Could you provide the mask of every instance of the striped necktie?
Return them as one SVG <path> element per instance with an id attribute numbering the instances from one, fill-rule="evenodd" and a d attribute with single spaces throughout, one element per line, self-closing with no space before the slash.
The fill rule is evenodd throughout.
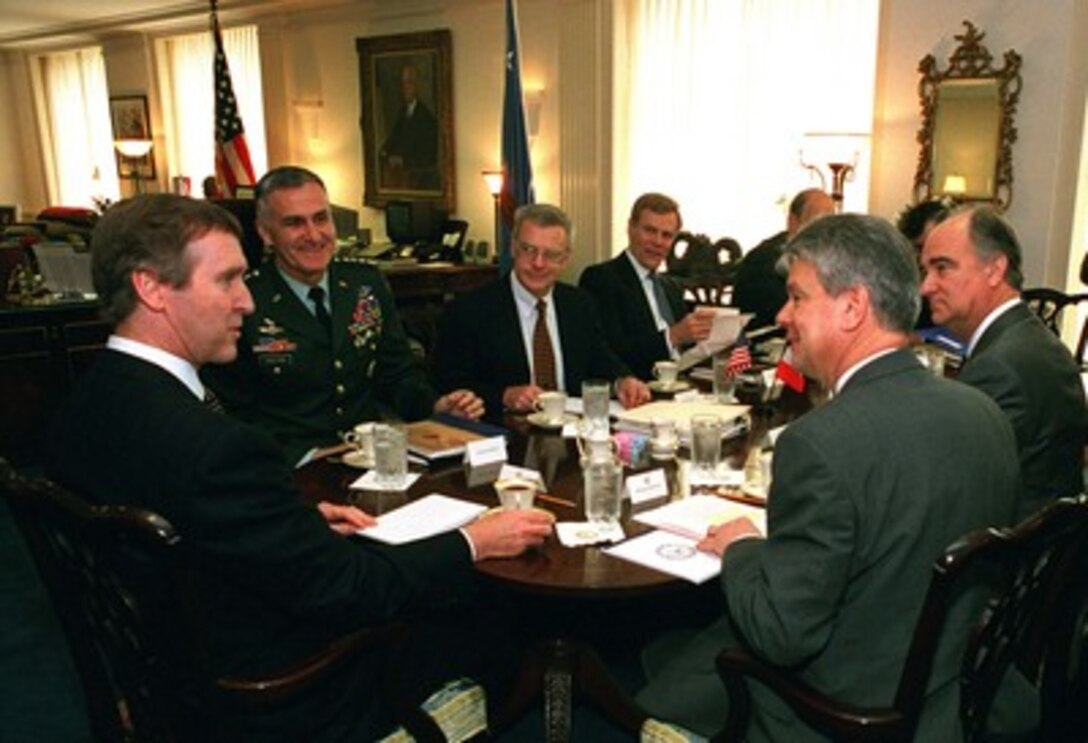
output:
<path id="1" fill-rule="evenodd" d="M 537 316 L 533 334 L 533 367 L 536 386 L 546 390 L 557 390 L 555 357 L 547 325 L 547 302 L 541 298 L 536 304 Z"/>

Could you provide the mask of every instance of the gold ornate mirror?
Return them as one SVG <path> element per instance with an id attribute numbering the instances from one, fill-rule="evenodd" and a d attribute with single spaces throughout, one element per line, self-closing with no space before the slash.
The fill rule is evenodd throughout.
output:
<path id="1" fill-rule="evenodd" d="M 990 201 L 1000 210 L 1007 208 L 1012 198 L 1013 169 L 1011 148 L 1017 137 L 1014 118 L 1022 82 L 1019 72 L 1022 58 L 1014 50 L 1005 51 L 1003 68 L 994 69 L 992 55 L 981 42 L 984 36 L 971 22 L 964 20 L 965 32 L 954 37 L 960 44 L 950 56 L 948 70 L 940 71 L 933 55 L 928 55 L 919 63 L 922 124 L 917 139 L 921 146 L 914 184 L 914 197 L 918 201 L 947 196 L 962 201 Z"/>

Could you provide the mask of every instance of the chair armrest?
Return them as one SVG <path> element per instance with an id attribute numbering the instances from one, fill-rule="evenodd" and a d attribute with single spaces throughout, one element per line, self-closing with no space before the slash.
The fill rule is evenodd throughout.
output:
<path id="1" fill-rule="evenodd" d="M 730 708 L 726 725 L 721 736 L 714 738 L 720 741 L 742 740 L 747 728 L 750 701 L 744 678 L 749 677 L 761 683 L 774 692 L 793 709 L 800 718 L 815 729 L 837 740 L 864 741 L 881 741 L 908 740 L 913 731 L 906 729 L 906 721 L 898 710 L 884 707 L 866 708 L 840 702 L 816 690 L 793 676 L 758 659 L 743 649 L 727 649 L 718 655 L 716 661 L 718 672 L 728 692 Z"/>
<path id="2" fill-rule="evenodd" d="M 215 687 L 235 701 L 245 705 L 262 706 L 279 702 L 319 681 L 357 653 L 375 647 L 385 647 L 403 642 L 409 629 L 404 624 L 390 624 L 374 628 L 364 628 L 338 639 L 319 652 L 270 676 L 252 679 L 229 677 L 217 679 Z"/>

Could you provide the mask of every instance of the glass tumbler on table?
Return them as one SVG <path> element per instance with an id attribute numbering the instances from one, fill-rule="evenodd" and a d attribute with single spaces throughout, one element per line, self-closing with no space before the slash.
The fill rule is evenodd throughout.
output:
<path id="1" fill-rule="evenodd" d="M 407 474 L 407 444 L 406 431 L 402 425 L 392 424 L 381 424 L 375 427 L 374 436 L 374 468 L 378 484 L 392 488 L 399 488 L 403 487 Z"/>

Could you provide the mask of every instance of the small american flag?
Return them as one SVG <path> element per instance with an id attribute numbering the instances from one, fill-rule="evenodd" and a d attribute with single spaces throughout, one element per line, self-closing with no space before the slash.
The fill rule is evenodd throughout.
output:
<path id="1" fill-rule="evenodd" d="M 216 178 L 224 186 L 227 194 L 233 197 L 238 186 L 252 186 L 256 181 L 246 142 L 243 126 L 239 115 L 226 56 L 224 50 L 216 9 L 216 4 L 213 0 L 211 16 L 215 47 L 214 64 L 215 96 L 215 156 Z"/>
<path id="2" fill-rule="evenodd" d="M 731 351 L 726 363 L 726 373 L 731 376 L 736 375 L 752 366 L 752 358 L 748 340 L 746 336 L 742 331 Z"/>

